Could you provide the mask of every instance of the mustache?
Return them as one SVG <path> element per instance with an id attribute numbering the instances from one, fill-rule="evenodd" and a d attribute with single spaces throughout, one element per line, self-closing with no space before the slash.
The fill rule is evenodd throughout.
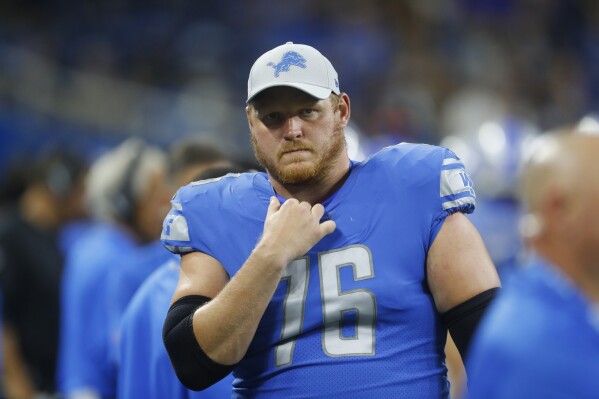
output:
<path id="1" fill-rule="evenodd" d="M 291 143 L 281 146 L 277 152 L 277 154 L 279 157 L 286 153 L 290 152 L 303 150 L 313 152 L 313 148 L 311 145 L 302 143 Z"/>

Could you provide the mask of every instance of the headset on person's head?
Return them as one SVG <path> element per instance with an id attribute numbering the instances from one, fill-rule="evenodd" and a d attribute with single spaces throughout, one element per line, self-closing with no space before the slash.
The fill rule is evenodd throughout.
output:
<path id="1" fill-rule="evenodd" d="M 114 213 L 118 219 L 127 223 L 132 223 L 134 219 L 134 211 L 136 203 L 140 199 L 136 198 L 135 187 L 135 180 L 147 146 L 144 141 L 139 140 L 133 141 L 133 155 L 127 165 L 123 172 L 123 177 L 120 183 L 111 195 L 111 201 Z"/>

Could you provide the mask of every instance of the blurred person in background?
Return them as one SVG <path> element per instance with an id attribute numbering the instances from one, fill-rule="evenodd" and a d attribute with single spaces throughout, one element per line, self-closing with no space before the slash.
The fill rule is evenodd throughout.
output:
<path id="1" fill-rule="evenodd" d="M 110 347 L 112 328 L 114 320 L 110 318 L 111 311 L 105 289 L 111 274 L 134 254 L 141 254 L 141 248 L 156 241 L 160 233 L 160 226 L 165 210 L 165 195 L 163 179 L 166 172 L 166 156 L 160 148 L 150 145 L 139 139 L 131 138 L 104 154 L 92 163 L 86 185 L 87 206 L 95 221 L 94 225 L 85 231 L 84 236 L 78 239 L 69 252 L 62 282 L 61 303 L 62 312 L 59 353 L 58 387 L 64 398 L 111 398 L 115 396 L 113 369 Z M 156 249 L 148 247 L 150 252 L 157 254 Z"/>
<path id="2" fill-rule="evenodd" d="M 122 334 L 119 346 L 119 355 L 117 393 L 118 399 L 132 399 L 136 398 L 153 399 L 219 399 L 231 396 L 233 377 L 230 375 L 201 393 L 191 391 L 184 387 L 176 376 L 162 340 L 162 326 L 179 277 L 179 263 L 175 255 L 171 255 L 171 259 L 153 272 L 137 291 L 123 316 L 121 326 Z M 173 181 L 178 188 L 194 180 L 194 185 L 206 179 L 214 179 L 230 173 L 240 173 L 247 169 L 231 164 L 227 166 L 221 161 L 219 167 L 214 164 L 192 178 L 190 173 L 195 169 L 203 169 L 205 164 L 195 162 L 179 172 L 179 177 Z M 170 162 L 175 165 L 180 162 Z"/>
<path id="3" fill-rule="evenodd" d="M 599 391 L 599 254 L 599 222 L 596 209 L 599 198 L 599 170 L 597 158 L 599 151 L 599 129 L 592 134 L 572 133 L 573 129 L 568 132 L 554 132 L 541 139 L 524 168 L 520 181 L 521 200 L 526 212 L 520 227 L 527 244 L 538 258 L 532 265 L 518 272 L 490 309 L 475 337 L 471 354 L 467 361 L 469 373 L 469 398 L 499 399 L 538 398 L 596 398 Z"/>
<path id="4" fill-rule="evenodd" d="M 234 371 L 233 397 L 273 398 L 420 397 L 448 397 L 449 391 L 443 352 L 448 327 L 461 353 L 467 352 L 472 333 L 499 286 L 498 276 L 478 233 L 464 214 L 475 210 L 472 182 L 459 159 L 448 149 L 418 144 L 402 144 L 388 147 L 362 162 L 350 160 L 343 132 L 351 116 L 349 95 L 341 91 L 338 76 L 330 61 L 313 47 L 288 42 L 263 54 L 255 62 L 249 74 L 246 113 L 255 155 L 267 173 L 245 173 L 182 188 L 171 202 L 172 208 L 164 223 L 162 240 L 169 250 L 181 255 L 181 273 L 164 325 L 163 339 L 178 377 L 189 389 L 202 390 Z"/>
<path id="5" fill-rule="evenodd" d="M 172 257 L 159 240 L 160 225 L 154 227 L 154 231 L 158 233 L 153 241 L 138 247 L 122 256 L 119 260 L 114 263 L 99 294 L 100 300 L 105 302 L 104 313 L 106 322 L 104 328 L 108 330 L 106 336 L 108 340 L 107 347 L 111 355 L 111 378 L 107 383 L 116 384 L 116 367 L 118 355 L 118 344 L 120 336 L 120 325 L 122 316 L 131 298 L 141 283 L 158 267 Z M 166 215 L 169 208 L 169 202 L 178 187 L 186 183 L 198 172 L 215 165 L 228 164 L 229 162 L 223 153 L 214 145 L 194 139 L 185 139 L 175 143 L 170 150 L 166 160 L 166 175 L 161 180 L 162 202 L 157 204 L 162 220 Z"/>
<path id="6" fill-rule="evenodd" d="M 113 268 L 104 287 L 108 315 L 114 330 L 111 334 L 115 339 L 118 335 L 117 330 L 120 323 L 120 318 L 129 301 L 139 286 L 155 268 L 165 262 L 171 256 L 158 237 L 162 221 L 159 227 L 154 226 L 154 231 L 158 231 L 156 238 L 147 244 L 141 246 L 127 256 L 123 257 L 118 266 Z M 169 202 L 178 188 L 188 183 L 192 178 L 205 169 L 221 165 L 228 165 L 230 162 L 221 150 L 216 146 L 206 141 L 193 138 L 186 138 L 174 144 L 167 155 L 166 165 L 167 169 L 166 175 L 162 182 L 162 202 L 157 204 L 163 219 L 170 209 Z"/>
<path id="7" fill-rule="evenodd" d="M 73 155 L 56 152 L 42 155 L 38 158 L 22 162 L 6 180 L 4 194 L 9 196 L 6 200 L 0 221 L 0 286 L 4 297 L 2 338 L 3 358 L 3 386 L 5 396 L 12 399 L 23 399 L 37 397 L 53 397 L 56 392 L 56 370 L 60 312 L 60 284 L 66 256 L 61 246 L 61 233 L 70 222 L 85 217 L 83 194 L 87 166 L 83 160 Z"/>
<path id="8" fill-rule="evenodd" d="M 514 116 L 504 115 L 482 122 L 477 128 L 445 136 L 440 142 L 441 146 L 448 148 L 458 155 L 468 170 L 473 181 L 477 188 L 476 211 L 468 216 L 479 232 L 498 272 L 503 287 L 507 284 L 511 276 L 526 259 L 526 253 L 519 235 L 518 227 L 521 211 L 517 196 L 516 183 L 523 162 L 539 134 L 538 129 L 530 123 Z M 452 385 L 452 397 L 458 397 L 466 388 L 466 376 L 462 358 L 449 337 L 446 351 L 448 371 Z"/>

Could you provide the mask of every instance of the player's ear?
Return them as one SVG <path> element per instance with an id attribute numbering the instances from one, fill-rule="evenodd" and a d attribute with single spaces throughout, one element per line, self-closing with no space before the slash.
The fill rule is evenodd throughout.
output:
<path id="1" fill-rule="evenodd" d="M 250 124 L 251 127 L 251 113 L 253 112 L 253 108 L 249 103 L 246 107 L 246 114 L 248 121 Z"/>
<path id="2" fill-rule="evenodd" d="M 341 124 L 345 127 L 348 123 L 350 118 L 351 110 L 350 101 L 349 96 L 345 93 L 341 93 L 339 96 L 338 109 L 340 113 L 340 120 Z"/>
<path id="3" fill-rule="evenodd" d="M 250 104 L 249 103 L 246 107 L 246 114 L 248 123 L 250 130 L 253 128 L 253 120 L 252 115 L 253 115 L 255 111 L 253 106 Z"/>
<path id="4" fill-rule="evenodd" d="M 576 211 L 573 205 L 573 198 L 569 196 L 567 191 L 561 187 L 557 187 L 553 185 L 546 190 L 539 206 L 542 219 L 547 230 L 551 231 L 572 229 L 577 224 L 575 216 Z"/>

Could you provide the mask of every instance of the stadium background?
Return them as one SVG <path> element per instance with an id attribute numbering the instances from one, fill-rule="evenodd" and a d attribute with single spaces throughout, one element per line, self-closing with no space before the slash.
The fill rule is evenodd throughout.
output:
<path id="1" fill-rule="evenodd" d="M 599 3 L 591 0 L 411 0 L 283 1 L 149 0 L 25 0 L 0 3 L 0 177 L 12 161 L 55 149 L 75 150 L 89 159 L 132 134 L 164 146 L 186 135 L 202 135 L 217 142 L 238 159 L 252 159 L 244 110 L 247 74 L 254 59 L 265 50 L 290 40 L 313 45 L 328 56 L 339 72 L 341 87 L 352 97 L 354 127 L 360 133 L 365 153 L 401 140 L 438 144 L 445 135 L 473 131 L 484 121 L 507 118 L 532 124 L 541 131 L 577 121 L 598 108 L 599 89 Z"/>

